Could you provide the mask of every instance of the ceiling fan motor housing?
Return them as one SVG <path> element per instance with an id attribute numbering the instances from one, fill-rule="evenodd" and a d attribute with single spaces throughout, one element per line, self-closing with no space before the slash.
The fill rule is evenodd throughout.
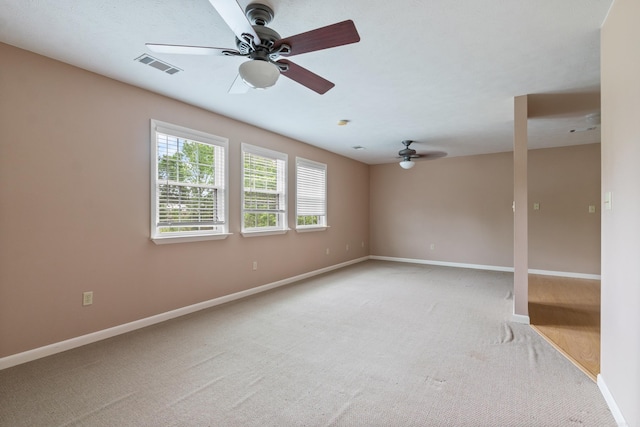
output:
<path id="1" fill-rule="evenodd" d="M 268 50 L 270 50 L 276 41 L 281 39 L 281 36 L 274 30 L 266 26 L 268 24 L 274 19 L 274 11 L 269 7 L 263 4 L 258 3 L 248 4 L 245 10 L 245 14 L 252 25 L 254 30 L 261 40 L 260 46 L 253 46 L 245 40 L 236 39 L 236 45 L 239 52 L 244 55 L 248 55 L 254 50 L 264 46 Z M 263 59 L 261 58 L 253 58 L 256 59 Z"/>
<path id="2" fill-rule="evenodd" d="M 410 144 L 415 141 L 411 140 L 403 140 L 402 143 L 405 147 L 405 148 L 399 151 L 398 155 L 406 160 L 410 159 L 416 155 L 416 150 L 409 148 Z"/>
<path id="3" fill-rule="evenodd" d="M 261 41 L 261 46 L 255 46 L 255 48 L 264 47 L 268 50 L 272 48 L 275 42 L 281 39 L 281 36 L 274 30 L 268 27 L 264 26 L 256 25 L 252 25 L 255 31 L 259 37 Z M 236 38 L 236 46 L 239 52 L 244 55 L 250 54 L 254 48 L 247 41 Z"/>

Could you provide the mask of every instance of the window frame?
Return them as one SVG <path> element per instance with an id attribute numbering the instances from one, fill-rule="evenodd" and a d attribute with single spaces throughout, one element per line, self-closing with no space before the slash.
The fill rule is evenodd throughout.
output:
<path id="1" fill-rule="evenodd" d="M 229 230 L 229 172 L 228 139 L 212 134 L 157 120 L 150 119 L 150 176 L 151 180 L 150 195 L 151 205 L 150 232 L 151 240 L 156 244 L 164 244 L 226 239 L 230 235 Z M 224 193 L 221 197 L 223 206 L 222 222 L 217 225 L 218 230 L 179 231 L 173 232 L 161 232 L 158 223 L 159 208 L 158 185 L 158 133 L 202 144 L 210 145 L 217 149 L 221 149 L 224 157 L 222 162 L 223 170 L 221 176 L 222 184 L 213 186 Z"/>
<path id="2" fill-rule="evenodd" d="M 300 232 L 323 231 L 329 228 L 328 221 L 328 193 L 327 189 L 328 185 L 328 168 L 327 164 L 300 157 L 296 157 L 296 208 L 295 217 L 296 231 Z M 324 175 L 323 186 L 322 192 L 324 196 L 323 203 L 324 215 L 300 215 L 301 206 L 300 205 L 301 198 L 300 191 L 301 176 L 300 171 L 301 166 L 309 169 L 322 170 Z M 298 222 L 300 216 L 317 216 L 322 218 L 321 223 L 306 225 L 299 225 Z"/>
<path id="3" fill-rule="evenodd" d="M 288 224 L 288 155 L 285 153 L 246 143 L 241 143 L 241 150 L 240 160 L 241 172 L 241 205 L 240 214 L 241 234 L 245 237 L 262 236 L 267 235 L 284 234 L 289 231 Z M 280 202 L 284 209 L 277 211 L 279 225 L 272 227 L 255 227 L 249 228 L 245 227 L 245 214 L 250 209 L 245 209 L 245 153 L 270 159 L 277 161 L 279 170 L 276 175 L 281 177 L 281 181 L 277 182 L 277 194 L 281 194 L 281 198 Z M 262 211 L 256 210 L 251 213 L 257 213 Z"/>

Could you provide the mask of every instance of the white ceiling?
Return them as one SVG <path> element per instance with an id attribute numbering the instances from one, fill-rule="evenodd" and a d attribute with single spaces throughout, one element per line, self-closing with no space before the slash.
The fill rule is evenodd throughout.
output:
<path id="1" fill-rule="evenodd" d="M 306 1 L 298 0 L 263 0 L 275 10 L 275 19 L 268 25 L 284 37 L 349 19 L 354 21 L 361 38 L 359 43 L 291 57 L 292 61 L 335 83 L 335 87 L 322 96 L 284 77 L 273 88 L 240 94 L 228 94 L 243 58 L 232 57 L 153 54 L 144 47 L 146 42 L 235 48 L 234 35 L 207 0 L 0 0 L 0 41 L 210 110 L 370 164 L 393 162 L 404 138 L 418 141 L 411 147 L 421 151 L 443 151 L 452 156 L 512 151 L 513 96 L 528 94 L 598 94 L 600 81 L 599 48 L 600 27 L 613 0 L 401 0 L 391 1 L 343 0 Z M 549 116 L 542 114 L 530 120 L 530 148 L 600 142 L 600 130 L 569 133 L 570 128 L 586 129 L 585 115 L 599 108 L 587 104 Z M 172 76 L 133 60 L 146 52 L 184 70 Z M 339 119 L 351 120 L 347 126 L 336 126 Z M 242 8 L 252 1 L 240 0 Z M 367 149 L 353 150 L 358 145 Z"/>

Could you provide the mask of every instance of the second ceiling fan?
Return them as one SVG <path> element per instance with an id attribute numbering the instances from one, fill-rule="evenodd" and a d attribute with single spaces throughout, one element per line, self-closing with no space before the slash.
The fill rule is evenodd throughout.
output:
<path id="1" fill-rule="evenodd" d="M 410 140 L 403 140 L 402 143 L 404 146 L 404 148 L 398 152 L 398 157 L 396 158 L 402 159 L 399 164 L 404 169 L 411 169 L 415 165 L 414 161 L 419 159 L 424 160 L 431 160 L 447 156 L 447 153 L 437 151 L 427 152 L 420 154 L 414 149 L 410 148 L 410 145 L 416 141 Z"/>
<path id="2" fill-rule="evenodd" d="M 274 12 L 269 6 L 258 3 L 249 4 L 244 12 L 236 0 L 209 0 L 213 6 L 236 36 L 236 49 L 201 46 L 194 46 L 146 43 L 146 45 L 151 51 L 159 53 L 234 56 L 241 56 L 250 59 L 240 65 L 239 75 L 248 86 L 256 88 L 266 88 L 274 85 L 281 74 L 322 95 L 335 86 L 332 82 L 288 60 L 282 58 L 358 42 L 360 38 L 353 21 L 347 20 L 282 39 L 276 31 L 266 26 L 274 18 Z"/>

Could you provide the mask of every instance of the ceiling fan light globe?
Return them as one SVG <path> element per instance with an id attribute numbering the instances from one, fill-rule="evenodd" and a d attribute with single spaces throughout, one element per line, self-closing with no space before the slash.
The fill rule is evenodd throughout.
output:
<path id="1" fill-rule="evenodd" d="M 280 71 L 277 66 L 267 61 L 261 60 L 250 60 L 241 64 L 239 68 L 239 74 L 242 80 L 249 86 L 253 88 L 262 89 L 275 85 L 280 75 Z"/>
<path id="2" fill-rule="evenodd" d="M 410 160 L 404 160 L 398 163 L 404 169 L 410 169 L 414 167 L 416 163 Z"/>

